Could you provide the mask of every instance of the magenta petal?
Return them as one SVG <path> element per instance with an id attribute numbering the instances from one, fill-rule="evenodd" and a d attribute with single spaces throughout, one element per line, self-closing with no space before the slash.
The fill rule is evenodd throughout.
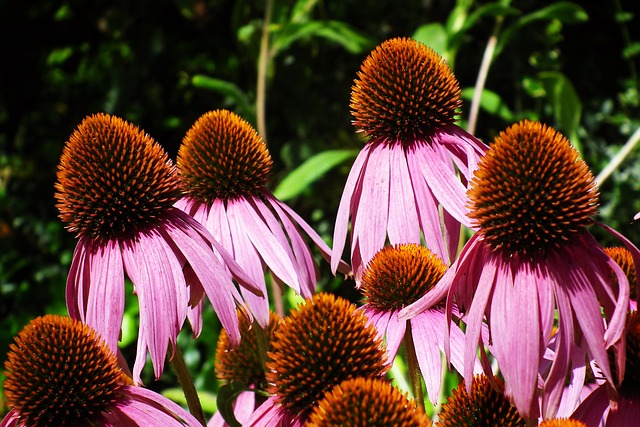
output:
<path id="1" fill-rule="evenodd" d="M 356 158 L 352 166 L 345 185 L 342 194 L 338 209 L 334 227 L 333 244 L 333 250 L 331 256 L 331 269 L 334 275 L 338 268 L 346 244 L 347 234 L 349 227 L 349 218 L 351 215 L 351 208 L 356 189 L 360 184 L 360 179 L 364 166 L 369 158 L 370 144 L 366 144 Z"/>
<path id="2" fill-rule="evenodd" d="M 483 320 L 485 309 L 487 305 L 496 280 L 502 280 L 502 278 L 496 278 L 498 269 L 497 264 L 498 261 L 496 256 L 491 255 L 487 257 L 483 270 L 479 278 L 475 296 L 470 307 L 465 320 L 467 327 L 466 332 L 467 340 L 464 360 L 465 360 L 464 378 L 467 391 L 470 393 L 473 376 L 475 361 L 477 358 L 477 350 L 481 342 Z"/>
<path id="3" fill-rule="evenodd" d="M 246 427 L 280 427 L 285 416 L 282 406 L 278 405 L 273 396 L 268 399 L 255 410 L 252 415 L 246 423 Z"/>
<path id="4" fill-rule="evenodd" d="M 495 283 L 491 306 L 490 328 L 493 340 L 492 348 L 505 379 L 505 388 L 512 397 L 516 407 L 525 418 L 535 418 L 538 414 L 537 385 L 538 371 L 541 355 L 539 310 L 535 276 L 526 261 L 516 266 L 509 265 L 499 269 L 498 276 Z M 514 266 L 515 276 L 511 279 L 509 271 Z"/>
<path id="5" fill-rule="evenodd" d="M 122 320 L 124 311 L 124 274 L 122 257 L 118 241 L 109 241 L 103 245 L 94 245 L 90 257 L 90 287 L 86 305 L 85 322 L 91 326 L 102 335 L 112 351 L 117 352 L 117 345 L 121 331 Z"/>
<path id="6" fill-rule="evenodd" d="M 605 386 L 599 386 L 583 400 L 571 417 L 572 418 L 584 422 L 589 427 L 599 427 L 602 420 L 609 408 L 609 397 Z"/>
<path id="7" fill-rule="evenodd" d="M 14 409 L 11 409 L 0 422 L 0 427 L 19 427 L 20 416 L 18 412 Z"/>
<path id="8" fill-rule="evenodd" d="M 179 405 L 167 398 L 154 392 L 141 387 L 126 387 L 127 393 L 135 398 L 132 400 L 137 400 L 144 404 L 155 406 L 157 408 L 157 412 L 164 412 L 167 410 L 175 417 L 181 419 L 184 423 L 168 425 L 176 425 L 180 426 L 184 425 L 189 426 L 202 426 L 195 417 Z M 149 426 L 153 425 L 157 425 L 152 422 Z"/>
<path id="9" fill-rule="evenodd" d="M 442 334 L 445 324 L 446 319 L 443 313 L 440 313 L 436 310 L 428 310 L 410 320 L 410 323 L 416 355 L 420 369 L 425 382 L 428 396 L 432 404 L 436 405 L 439 400 L 443 374 L 441 347 L 439 338 Z"/>
<path id="10" fill-rule="evenodd" d="M 391 148 L 390 163 L 390 175 L 394 178 L 390 180 L 388 230 L 389 240 L 392 245 L 406 243 L 411 243 L 420 244 L 420 229 L 417 211 L 414 207 L 416 204 L 404 150 L 402 145 L 398 145 Z"/>
<path id="11" fill-rule="evenodd" d="M 444 241 L 438 203 L 427 183 L 422 175 L 420 161 L 416 153 L 415 147 L 409 147 L 407 153 L 407 161 L 413 187 L 417 204 L 418 215 L 426 246 L 447 264 L 450 264 L 452 260 L 449 256 L 449 251 Z"/>
<path id="12" fill-rule="evenodd" d="M 407 325 L 407 321 L 398 319 L 397 312 L 391 312 L 387 318 L 388 322 L 386 328 L 386 339 L 387 351 L 389 362 L 393 361 L 404 338 Z"/>
<path id="13" fill-rule="evenodd" d="M 372 146 L 367 167 L 363 172 L 362 183 L 363 194 L 359 202 L 357 217 L 352 217 L 353 241 L 352 252 L 356 247 L 357 242 L 363 264 L 367 264 L 376 253 L 384 246 L 386 239 L 389 208 L 390 150 L 385 143 L 377 143 Z"/>
<path id="14" fill-rule="evenodd" d="M 90 261 L 87 255 L 91 250 L 92 247 L 90 238 L 81 237 L 77 243 L 73 253 L 72 262 L 66 281 L 66 304 L 70 317 L 85 322 L 85 317 L 90 285 Z"/>
<path id="15" fill-rule="evenodd" d="M 443 161 L 435 150 L 430 145 L 425 143 L 420 146 L 416 153 L 422 165 L 421 170 L 430 188 L 438 201 L 454 218 L 467 227 L 471 227 L 467 214 L 468 210 L 465 206 L 467 202 L 466 189 L 458 177 L 448 164 Z"/>

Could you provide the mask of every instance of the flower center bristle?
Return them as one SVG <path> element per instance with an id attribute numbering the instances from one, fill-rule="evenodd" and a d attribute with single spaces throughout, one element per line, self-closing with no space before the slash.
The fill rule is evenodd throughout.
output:
<path id="1" fill-rule="evenodd" d="M 628 279 L 630 291 L 630 300 L 636 300 L 636 292 L 637 278 L 633 258 L 629 250 L 625 247 L 607 247 L 603 249 L 622 269 Z M 617 277 L 612 273 L 612 280 L 617 284 Z"/>
<path id="2" fill-rule="evenodd" d="M 539 425 L 539 427 L 587 427 L 586 424 L 580 421 L 576 420 L 563 418 L 564 419 L 553 419 L 542 421 Z"/>
<path id="3" fill-rule="evenodd" d="M 521 417 L 515 407 L 511 405 L 508 399 L 504 394 L 504 385 L 497 377 L 495 380 L 499 387 L 497 391 L 485 375 L 475 375 L 472 381 L 471 394 L 467 393 L 464 381 L 459 384 L 448 399 L 447 403 L 443 404 L 439 417 L 438 427 L 457 427 L 461 426 L 472 427 L 479 427 L 499 425 L 505 427 L 523 427 L 527 425 L 526 420 Z"/>
<path id="4" fill-rule="evenodd" d="M 119 368 L 116 357 L 95 331 L 81 322 L 57 315 L 46 315 L 33 320 L 19 334 L 10 348 L 5 366 L 7 376 L 4 382 L 5 395 L 9 403 L 17 412 L 22 424 L 32 427 L 98 425 L 104 411 L 109 410 L 120 397 L 120 389 L 125 383 L 123 373 Z"/>
<path id="5" fill-rule="evenodd" d="M 442 277 L 446 270 L 446 266 L 437 256 L 424 246 L 413 244 L 401 244 L 403 245 L 387 246 L 380 250 L 371 260 L 366 268 L 361 281 L 361 288 L 368 304 L 381 311 L 388 311 L 399 310 L 423 297 Z"/>
<path id="6" fill-rule="evenodd" d="M 239 196 L 258 193 L 264 188 L 272 168 L 272 160 L 264 141 L 250 124 L 235 113 L 225 110 L 217 110 L 206 113 L 199 118 L 186 134 L 178 153 L 177 165 L 187 194 L 198 201 L 209 203 L 216 199 L 226 200 Z"/>
<path id="7" fill-rule="evenodd" d="M 538 122 L 524 121 L 513 125 L 499 135 L 481 160 L 470 185 L 468 192 L 470 213 L 468 215 L 479 229 L 485 240 L 492 248 L 499 249 L 508 255 L 520 254 L 530 258 L 559 247 L 584 230 L 597 210 L 598 202 L 598 193 L 593 176 L 586 164 L 563 135 L 551 128 Z"/>
<path id="8" fill-rule="evenodd" d="M 271 386 L 269 391 L 277 396 L 277 401 L 286 408 L 291 415 L 304 419 L 313 405 L 335 386 L 345 380 L 359 377 L 372 378 L 381 377 L 388 369 L 386 353 L 382 342 L 377 336 L 374 326 L 369 324 L 366 315 L 347 300 L 324 293 L 317 293 L 283 319 L 274 335 L 267 363 L 267 380 Z"/>
<path id="9" fill-rule="evenodd" d="M 415 40 L 407 38 L 395 38 L 384 42 L 370 53 L 364 61 L 353 85 L 350 106 L 355 119 L 353 123 L 368 137 L 382 138 L 409 142 L 416 139 L 424 139 L 433 132 L 434 127 L 454 123 L 456 119 L 457 110 L 461 105 L 459 84 L 445 60 L 429 47 Z"/>
<path id="10" fill-rule="evenodd" d="M 385 427 L 389 426 L 402 427 L 426 427 L 431 426 L 431 422 L 422 409 L 405 394 L 385 380 L 368 378 L 355 378 L 343 382 L 336 386 L 317 403 L 309 417 L 306 427 L 331 427 L 335 426 L 348 427 L 356 427 L 365 425 L 371 427 Z"/>
<path id="11" fill-rule="evenodd" d="M 266 354 L 269 349 L 271 340 L 279 322 L 279 316 L 271 311 L 267 328 L 263 330 L 257 323 L 251 323 L 247 316 L 240 312 L 239 317 L 241 339 L 240 343 L 236 348 L 231 345 L 228 335 L 224 329 L 220 332 L 215 358 L 215 368 L 218 378 L 226 383 L 240 380 L 246 387 L 265 390 L 267 386 L 265 375 L 265 366 Z"/>
<path id="12" fill-rule="evenodd" d="M 173 164 L 161 146 L 138 128 L 120 118 L 104 114 L 97 114 L 85 118 L 66 143 L 58 167 L 55 197 L 62 221 L 66 223 L 68 230 L 82 236 L 107 239 L 132 236 L 159 222 L 180 195 L 179 177 Z"/>
<path id="13" fill-rule="evenodd" d="M 637 311 L 629 313 L 628 324 L 626 339 L 626 357 L 624 378 L 619 388 L 620 394 L 627 399 L 636 400 L 640 399 L 640 318 Z"/>

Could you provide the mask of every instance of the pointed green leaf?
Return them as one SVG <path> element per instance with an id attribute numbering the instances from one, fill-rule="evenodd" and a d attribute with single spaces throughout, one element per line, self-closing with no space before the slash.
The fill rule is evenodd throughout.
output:
<path id="1" fill-rule="evenodd" d="M 275 189 L 273 193 L 275 197 L 282 201 L 290 199 L 300 194 L 311 184 L 319 179 L 328 171 L 345 161 L 357 157 L 358 150 L 329 150 L 317 154 L 308 159 L 286 176 Z"/>
<path id="2" fill-rule="evenodd" d="M 235 415 L 233 410 L 235 401 L 239 394 L 245 391 L 250 391 L 242 381 L 233 381 L 220 387 L 217 398 L 217 405 L 219 413 L 230 427 L 242 427 L 240 423 L 236 420 Z"/>

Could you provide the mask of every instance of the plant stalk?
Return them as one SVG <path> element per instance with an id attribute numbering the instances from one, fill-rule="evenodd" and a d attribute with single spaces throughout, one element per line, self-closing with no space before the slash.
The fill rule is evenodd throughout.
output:
<path id="1" fill-rule="evenodd" d="M 204 426 L 206 426 L 206 421 L 202 407 L 190 373 L 178 346 L 176 345 L 174 348 L 173 358 L 168 359 L 178 379 L 178 381 L 184 393 L 189 410 L 194 417 Z"/>
<path id="2" fill-rule="evenodd" d="M 410 321 L 407 325 L 404 337 L 404 343 L 407 361 L 409 378 L 414 398 L 419 406 L 421 406 L 423 410 L 425 409 L 424 400 L 424 396 L 422 386 L 422 378 L 416 354 Z"/>
<path id="3" fill-rule="evenodd" d="M 256 122 L 257 130 L 266 143 L 267 140 L 266 117 L 266 89 L 267 73 L 270 61 L 269 44 L 270 27 L 273 8 L 273 0 L 266 0 L 265 5 L 265 10 L 264 21 L 262 27 L 262 31 L 258 63 L 256 97 Z"/>

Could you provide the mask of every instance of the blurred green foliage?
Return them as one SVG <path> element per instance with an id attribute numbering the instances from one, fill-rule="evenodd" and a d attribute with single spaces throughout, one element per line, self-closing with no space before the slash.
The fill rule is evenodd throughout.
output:
<path id="1" fill-rule="evenodd" d="M 399 3 L 368 0 L 336 2 L 313 0 L 275 0 L 271 23 L 265 102 L 268 143 L 275 165 L 271 186 L 330 243 L 335 213 L 350 165 L 362 142 L 351 125 L 349 106 L 350 89 L 359 66 L 372 47 L 394 36 L 413 36 L 442 53 L 449 61 L 463 89 L 462 127 L 466 124 L 478 72 L 488 39 L 494 34 L 498 40 L 484 88 L 475 135 L 488 142 L 510 123 L 525 118 L 545 121 L 570 137 L 597 175 L 640 124 L 637 65 L 640 57 L 640 12 L 635 4 L 614 0 L 580 3 L 521 0 L 492 2 L 464 0 L 442 2 L 410 0 Z M 255 124 L 257 68 L 265 9 L 264 1 L 180 0 L 157 2 L 149 0 L 39 1 L 0 1 L 0 31 L 5 41 L 0 76 L 0 352 L 2 361 L 13 336 L 32 318 L 48 312 L 65 313 L 64 285 L 75 241 L 58 219 L 52 192 L 58 159 L 67 137 L 86 115 L 101 111 L 131 120 L 160 142 L 174 159 L 184 133 L 201 114 L 220 107 L 233 110 Z M 640 161 L 636 150 L 616 169 L 602 187 L 600 218 L 640 245 L 640 226 L 630 221 L 640 209 Z M 219 325 L 209 310 L 202 336 L 195 341 L 186 330 L 179 338 L 199 389 L 215 392 L 218 386 L 213 373 L 213 358 Z M 127 309 L 124 354 L 130 358 L 136 329 L 136 301 Z M 168 369 L 161 380 L 153 383 L 150 371 L 145 377 L 150 387 L 175 393 L 175 380 Z M 358 294 L 329 278 L 321 286 L 353 299 Z M 618 244 L 595 228 L 593 232 L 607 244 Z M 322 265 L 324 276 L 330 277 L 327 265 Z"/>

